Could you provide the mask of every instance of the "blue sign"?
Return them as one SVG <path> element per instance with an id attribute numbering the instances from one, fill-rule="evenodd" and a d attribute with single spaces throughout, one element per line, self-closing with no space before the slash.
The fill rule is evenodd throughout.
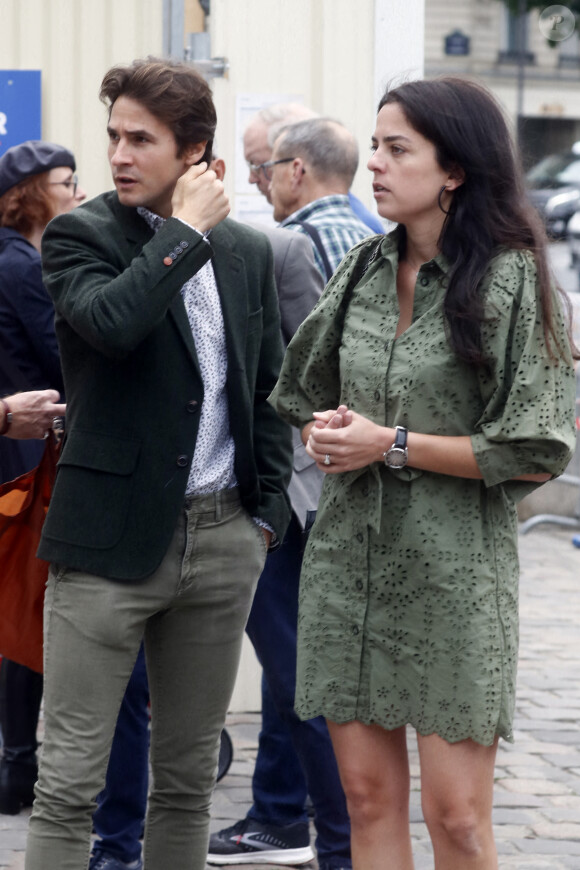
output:
<path id="1" fill-rule="evenodd" d="M 445 37 L 445 55 L 468 55 L 470 52 L 470 38 L 465 35 L 459 30 L 452 31 L 452 33 Z"/>
<path id="2" fill-rule="evenodd" d="M 30 139 L 41 139 L 41 70 L 0 70 L 0 156 L 12 146 Z"/>

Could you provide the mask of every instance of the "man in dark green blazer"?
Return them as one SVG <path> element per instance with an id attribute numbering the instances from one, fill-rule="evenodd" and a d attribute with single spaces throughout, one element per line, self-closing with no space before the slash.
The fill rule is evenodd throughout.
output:
<path id="1" fill-rule="evenodd" d="M 45 643 L 45 737 L 26 857 L 26 870 L 76 870 L 87 865 L 93 799 L 102 786 L 118 709 L 142 639 L 145 643 L 151 696 L 153 781 L 144 847 L 147 870 L 203 870 L 219 737 L 234 683 L 244 625 L 268 546 L 283 537 L 290 513 L 286 487 L 290 474 L 290 433 L 267 403 L 281 360 L 280 325 L 270 246 L 262 234 L 225 219 L 229 209 L 222 184 L 207 167 L 215 126 L 215 112 L 207 84 L 190 66 L 148 59 L 108 71 L 100 93 L 109 110 L 109 157 L 116 189 L 48 226 L 43 245 L 44 279 L 55 304 L 67 402 L 66 435 L 39 555 L 51 562 L 46 600 Z"/>

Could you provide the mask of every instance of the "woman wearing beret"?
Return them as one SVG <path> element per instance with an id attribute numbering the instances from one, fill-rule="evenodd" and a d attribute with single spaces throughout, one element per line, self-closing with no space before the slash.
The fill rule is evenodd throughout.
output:
<path id="1" fill-rule="evenodd" d="M 40 253 L 40 241 L 45 227 L 52 218 L 77 206 L 86 196 L 75 176 L 75 161 L 71 152 L 61 146 L 41 141 L 28 141 L 9 149 L 0 160 L 0 397 L 24 390 L 52 390 L 62 394 L 63 387 L 54 328 L 54 312 L 52 303 L 42 283 Z M 36 730 L 42 690 L 42 676 L 18 664 L 3 659 L 0 668 L 0 725 L 3 741 L 3 754 L 0 763 L 0 813 L 15 814 L 34 800 L 32 788 L 36 778 Z M 11 479 L 36 466 L 43 452 L 43 440 L 19 440 L 3 437 L 0 441 L 0 483 Z M 22 401 L 5 398 L 2 405 L 0 434 L 9 435 L 13 411 L 15 422 Z"/>
<path id="2" fill-rule="evenodd" d="M 413 726 L 418 736 L 423 814 L 430 833 L 437 870 L 496 870 L 498 864 L 491 823 L 495 757 L 499 737 L 512 741 L 518 640 L 518 555 L 516 501 L 539 484 L 564 471 L 575 445 L 573 360 L 562 305 L 548 272 L 545 233 L 526 199 L 518 162 L 503 114 L 491 94 L 473 81 L 451 77 L 406 83 L 385 93 L 380 103 L 368 166 L 380 215 L 399 224 L 391 234 L 362 242 L 345 257 L 319 302 L 290 343 L 273 400 L 282 417 L 302 430 L 308 453 L 327 474 L 301 577 L 296 705 L 302 718 L 326 715 L 349 808 L 354 870 L 413 870 L 409 824 L 409 770 L 405 728 Z"/>

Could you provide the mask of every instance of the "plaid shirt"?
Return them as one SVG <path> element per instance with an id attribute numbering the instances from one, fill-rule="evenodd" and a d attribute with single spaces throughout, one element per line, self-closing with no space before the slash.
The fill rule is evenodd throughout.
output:
<path id="1" fill-rule="evenodd" d="M 281 227 L 301 232 L 308 235 L 305 229 L 295 222 L 303 221 L 313 225 L 319 233 L 332 269 L 335 271 L 344 256 L 356 243 L 372 234 L 371 230 L 356 216 L 350 204 L 348 196 L 335 194 L 323 197 L 312 202 L 293 213 L 280 224 Z M 311 238 L 316 264 L 325 279 L 326 275 L 322 259 Z"/>

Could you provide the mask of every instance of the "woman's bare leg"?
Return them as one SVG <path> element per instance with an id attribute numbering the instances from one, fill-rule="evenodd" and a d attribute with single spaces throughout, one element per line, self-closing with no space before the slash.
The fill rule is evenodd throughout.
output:
<path id="1" fill-rule="evenodd" d="M 336 756 L 351 822 L 351 850 L 354 870 L 414 870 L 409 827 L 409 775 L 405 728 L 388 731 L 376 725 L 366 725 L 357 721 L 341 724 L 328 721 L 328 725 Z"/>
<path id="2" fill-rule="evenodd" d="M 421 766 L 421 784 L 423 812 L 433 845 L 435 857 L 435 870 L 497 870 L 498 864 L 492 826 L 493 781 L 497 742 L 487 748 L 468 739 L 451 745 L 435 734 L 424 737 L 417 736 Z"/>

